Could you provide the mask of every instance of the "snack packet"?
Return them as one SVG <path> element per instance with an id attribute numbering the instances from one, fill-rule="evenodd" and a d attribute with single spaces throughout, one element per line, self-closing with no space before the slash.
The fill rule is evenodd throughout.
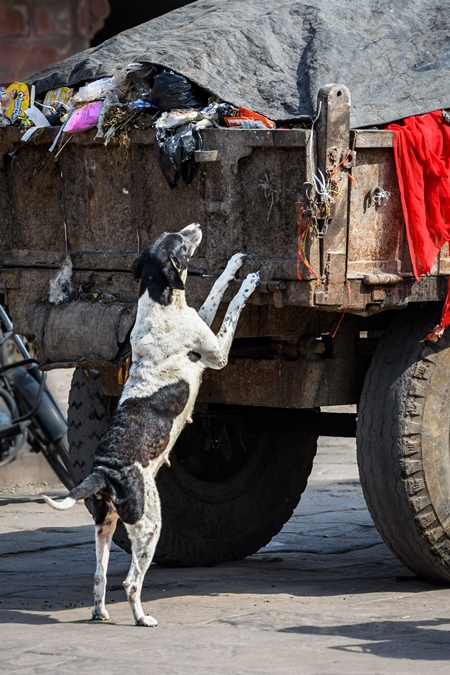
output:
<path id="1" fill-rule="evenodd" d="M 74 92 L 74 88 L 65 87 L 61 87 L 56 89 L 50 90 L 46 94 L 43 103 L 44 111 L 44 115 L 51 111 L 48 109 L 56 109 L 59 104 L 66 106 L 69 101 L 72 97 Z"/>
<path id="2" fill-rule="evenodd" d="M 27 107 L 28 109 L 30 102 L 29 91 L 28 86 L 24 83 L 18 82 L 14 82 L 4 90 L 4 95 L 0 100 L 2 108 L 4 114 L 12 123 L 19 119 L 26 120 L 27 118 L 24 112 Z"/>

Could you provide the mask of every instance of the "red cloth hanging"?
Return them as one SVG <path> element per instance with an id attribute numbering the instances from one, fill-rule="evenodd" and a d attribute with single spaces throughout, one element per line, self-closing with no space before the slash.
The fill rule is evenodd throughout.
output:
<path id="1" fill-rule="evenodd" d="M 418 281 L 421 274 L 429 273 L 441 248 L 446 241 L 450 243 L 450 125 L 446 124 L 440 110 L 423 115 L 407 118 L 401 124 L 391 124 L 386 129 L 394 131 L 394 154 L 407 235 L 414 274 Z M 450 323 L 450 278 L 447 296 L 442 312 L 440 323 L 427 338 L 437 340 Z"/>

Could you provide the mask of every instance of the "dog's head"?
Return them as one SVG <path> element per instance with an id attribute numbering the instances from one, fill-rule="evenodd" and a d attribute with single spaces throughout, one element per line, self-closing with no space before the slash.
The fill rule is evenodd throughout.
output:
<path id="1" fill-rule="evenodd" d="M 175 233 L 164 233 L 156 238 L 152 245 L 143 252 L 134 263 L 132 270 L 134 278 L 141 281 L 141 293 L 147 288 L 151 294 L 151 283 L 160 286 L 162 282 L 171 289 L 184 290 L 188 263 L 200 242 L 202 237 L 201 226 L 196 222 Z"/>

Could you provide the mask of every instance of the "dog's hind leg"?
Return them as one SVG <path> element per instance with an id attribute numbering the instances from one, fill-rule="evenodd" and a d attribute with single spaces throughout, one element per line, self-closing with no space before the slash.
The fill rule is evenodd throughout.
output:
<path id="1" fill-rule="evenodd" d="M 236 273 L 242 265 L 246 257 L 244 253 L 237 253 L 229 260 L 225 269 L 215 282 L 208 296 L 198 312 L 201 319 L 210 327 L 216 315 L 219 305 L 230 282 L 233 280 Z"/>
<path id="2" fill-rule="evenodd" d="M 152 561 L 161 530 L 161 520 L 160 503 L 153 477 L 148 482 L 148 491 L 146 495 L 146 510 L 140 520 L 134 525 L 124 524 L 131 542 L 132 562 L 126 579 L 123 583 L 135 620 L 136 625 L 153 627 L 159 623 L 151 615 L 145 615 L 141 603 L 141 591 L 145 575 Z"/>
<path id="3" fill-rule="evenodd" d="M 92 613 L 92 620 L 106 620 L 110 618 L 105 606 L 105 602 L 107 575 L 107 570 L 112 539 L 116 527 L 118 516 L 114 511 L 108 514 L 103 522 L 95 525 L 96 558 L 97 564 L 94 579 L 94 605 Z"/>

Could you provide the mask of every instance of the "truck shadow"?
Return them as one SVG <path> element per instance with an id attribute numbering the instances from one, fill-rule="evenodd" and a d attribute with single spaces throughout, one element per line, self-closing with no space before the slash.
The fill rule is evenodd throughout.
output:
<path id="1" fill-rule="evenodd" d="M 349 644 L 329 647 L 331 649 L 351 653 L 372 655 L 384 658 L 434 661 L 435 660 L 443 661 L 450 658 L 450 644 L 448 639 L 450 631 L 450 618 L 436 618 L 422 621 L 406 620 L 391 620 L 365 622 L 335 626 L 323 626 L 301 625 L 280 629 L 281 633 L 335 637 L 349 639 Z"/>

